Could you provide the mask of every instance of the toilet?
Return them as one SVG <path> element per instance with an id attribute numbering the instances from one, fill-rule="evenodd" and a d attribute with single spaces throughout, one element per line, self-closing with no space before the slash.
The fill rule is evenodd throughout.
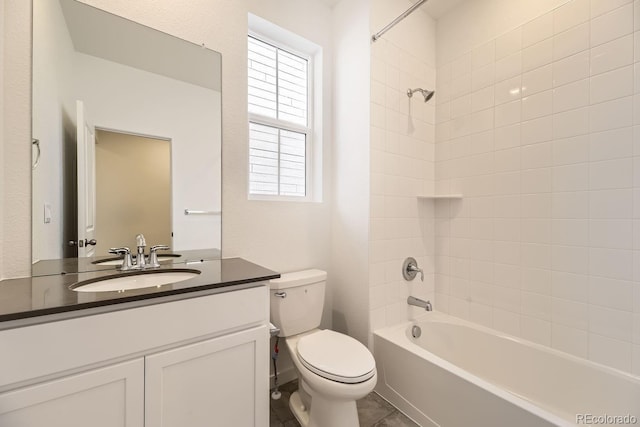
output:
<path id="1" fill-rule="evenodd" d="M 270 296 L 271 320 L 280 330 L 279 337 L 284 337 L 299 378 L 299 389 L 290 396 L 290 407 L 298 421 L 304 427 L 359 427 L 356 405 L 356 400 L 361 399 L 373 390 L 377 380 L 375 361 L 368 348 L 352 337 L 330 330 L 319 330 L 323 310 L 326 279 L 326 272 L 315 269 L 283 274 L 280 279 L 270 280 Z"/>

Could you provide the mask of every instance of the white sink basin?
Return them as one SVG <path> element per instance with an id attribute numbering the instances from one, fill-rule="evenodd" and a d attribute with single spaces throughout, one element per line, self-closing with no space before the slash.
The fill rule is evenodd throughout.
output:
<path id="1" fill-rule="evenodd" d="M 183 269 L 175 270 L 136 271 L 116 276 L 107 276 L 100 278 L 88 280 L 76 283 L 69 288 L 77 292 L 102 292 L 123 291 L 151 287 L 158 287 L 167 284 L 175 283 L 190 279 L 200 274 L 200 271 L 191 269 Z"/>

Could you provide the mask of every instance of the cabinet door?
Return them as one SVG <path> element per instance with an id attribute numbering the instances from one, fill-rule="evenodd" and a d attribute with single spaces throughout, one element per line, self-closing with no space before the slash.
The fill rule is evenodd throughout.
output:
<path id="1" fill-rule="evenodd" d="M 144 362 L 142 358 L 134 360 L 14 390 L 0 394 L 0 426 L 23 427 L 118 427 L 143 427 L 144 421 L 143 405 L 144 397 Z"/>
<path id="2" fill-rule="evenodd" d="M 268 331 L 266 325 L 201 342 L 145 357 L 145 384 L 146 390 L 145 411 L 146 425 L 157 427 L 202 427 L 207 426 L 260 427 L 269 425 L 268 390 Z"/>

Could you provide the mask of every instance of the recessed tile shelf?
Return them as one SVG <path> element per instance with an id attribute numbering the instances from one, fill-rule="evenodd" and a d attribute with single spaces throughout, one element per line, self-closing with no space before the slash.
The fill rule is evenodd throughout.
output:
<path id="1" fill-rule="evenodd" d="M 464 195 L 460 194 L 444 194 L 442 195 L 418 195 L 417 198 L 420 199 L 436 199 L 434 200 L 443 199 L 450 199 L 448 200 L 455 199 L 462 199 Z"/>

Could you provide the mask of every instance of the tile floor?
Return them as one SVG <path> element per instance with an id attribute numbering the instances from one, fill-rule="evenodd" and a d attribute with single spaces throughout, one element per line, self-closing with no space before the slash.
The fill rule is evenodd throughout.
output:
<path id="1" fill-rule="evenodd" d="M 361 427 L 418 427 L 418 425 L 396 409 L 396 408 L 375 393 L 373 392 L 357 402 L 359 418 Z M 297 380 L 279 386 L 282 397 L 278 400 L 270 399 L 270 427 L 299 427 L 300 425 L 291 412 L 289 408 L 289 397 L 293 391 L 297 390 Z"/>

